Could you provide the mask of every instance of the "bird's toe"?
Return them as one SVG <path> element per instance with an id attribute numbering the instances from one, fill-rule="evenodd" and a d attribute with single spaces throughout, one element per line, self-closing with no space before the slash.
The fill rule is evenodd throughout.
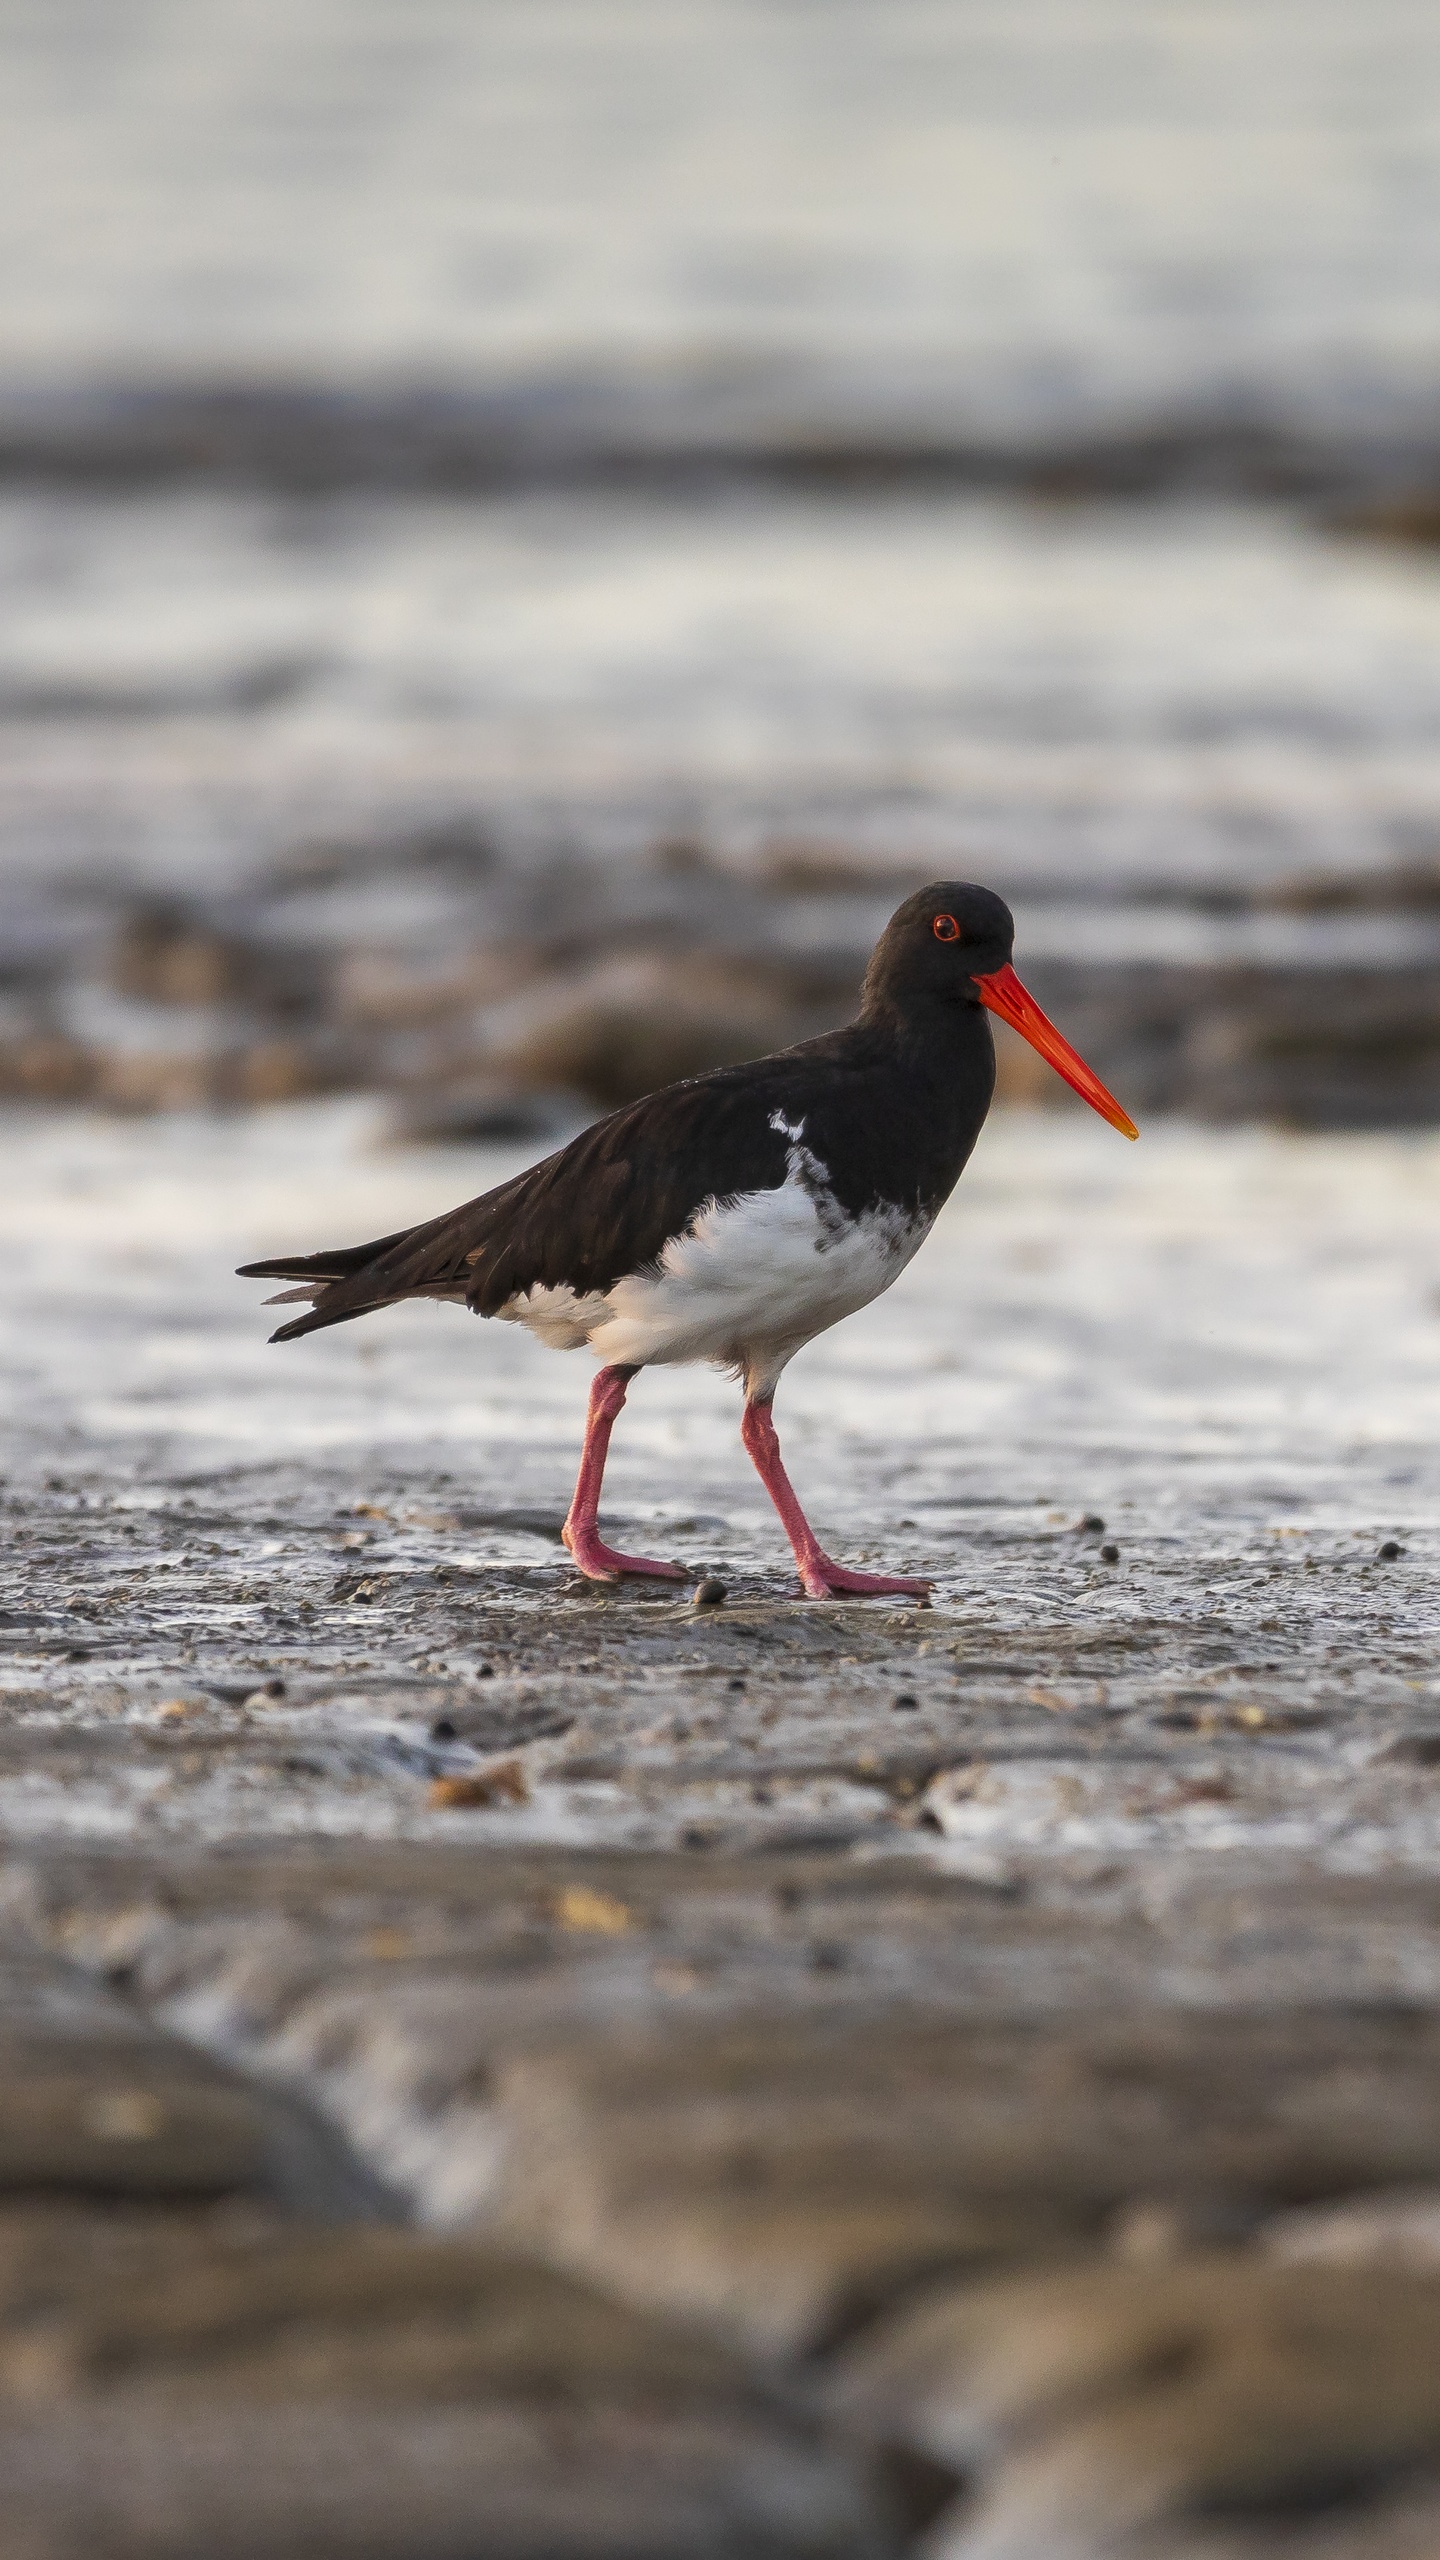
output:
<path id="1" fill-rule="evenodd" d="M 928 1605 L 933 1587 L 930 1581 L 922 1578 L 869 1574 L 838 1566 L 826 1559 L 802 1571 L 802 1580 L 807 1596 L 818 1598 L 868 1597 L 872 1596 L 909 1597 Z"/>

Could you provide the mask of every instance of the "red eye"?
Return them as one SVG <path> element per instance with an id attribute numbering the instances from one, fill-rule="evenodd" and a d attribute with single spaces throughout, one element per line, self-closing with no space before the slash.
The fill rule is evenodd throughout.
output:
<path id="1" fill-rule="evenodd" d="M 955 918 L 947 913 L 934 917 L 933 926 L 934 937 L 945 943 L 954 942 L 962 938 L 960 928 Z"/>

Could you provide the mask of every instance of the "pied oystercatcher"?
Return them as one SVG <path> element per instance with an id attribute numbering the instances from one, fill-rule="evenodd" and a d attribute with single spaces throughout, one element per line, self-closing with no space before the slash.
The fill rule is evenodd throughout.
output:
<path id="1" fill-rule="evenodd" d="M 870 960 L 855 1021 L 775 1055 L 682 1081 L 611 1114 L 544 1161 L 453 1212 L 366 1245 L 251 1263 L 240 1274 L 296 1283 L 268 1303 L 309 1300 L 311 1311 L 275 1332 L 281 1342 L 413 1297 L 434 1297 L 524 1325 L 553 1348 L 590 1347 L 604 1362 L 592 1384 L 581 1467 L 562 1535 L 582 1575 L 601 1583 L 631 1575 L 685 1578 L 679 1564 L 617 1552 L 600 1539 L 596 1518 L 609 1438 L 631 1379 L 644 1364 L 713 1363 L 739 1376 L 746 1395 L 741 1437 L 787 1531 L 807 1595 L 928 1594 L 925 1581 L 849 1571 L 824 1554 L 782 1466 L 771 1406 L 782 1369 L 805 1343 L 888 1288 L 915 1255 L 968 1160 L 992 1099 L 996 1067 L 987 1011 L 1009 1021 L 1107 1121 L 1133 1139 L 1136 1127 L 1041 1011 L 1010 965 L 1014 921 L 1001 898 L 976 885 L 942 881 L 918 892 L 897 909 Z"/>

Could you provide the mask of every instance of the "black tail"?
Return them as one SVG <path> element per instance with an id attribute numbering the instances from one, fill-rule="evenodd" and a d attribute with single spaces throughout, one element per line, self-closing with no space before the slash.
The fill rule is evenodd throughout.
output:
<path id="1" fill-rule="evenodd" d="M 280 1326 L 270 1339 L 281 1343 L 416 1296 L 453 1300 L 490 1313 L 537 1275 L 529 1268 L 503 1280 L 493 1306 L 486 1308 L 486 1281 L 480 1276 L 495 1240 L 509 1234 L 517 1204 L 562 1159 L 551 1159 L 453 1211 L 369 1243 L 306 1255 L 280 1256 L 241 1266 L 240 1276 L 279 1279 L 297 1284 L 270 1304 L 287 1297 L 313 1300 L 309 1313 Z"/>
<path id="2" fill-rule="evenodd" d="M 284 1296 L 314 1297 L 310 1313 L 281 1325 L 269 1339 L 279 1343 L 356 1317 L 389 1303 L 393 1293 L 378 1276 L 373 1294 L 352 1285 L 343 1289 L 342 1303 L 333 1303 L 333 1298 L 341 1295 L 341 1284 L 358 1282 L 370 1266 L 422 1230 L 408 1229 L 370 1243 L 302 1256 L 278 1257 L 239 1267 L 238 1276 L 289 1280 L 302 1285 L 266 1303 L 284 1303 Z"/>

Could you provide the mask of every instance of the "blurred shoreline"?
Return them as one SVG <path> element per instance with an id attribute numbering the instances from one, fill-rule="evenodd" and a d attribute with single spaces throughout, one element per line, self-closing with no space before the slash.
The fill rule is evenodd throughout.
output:
<path id="1" fill-rule="evenodd" d="M 547 1139 L 659 1085 L 802 1039 L 850 1017 L 869 950 L 890 908 L 925 876 L 914 864 L 866 865 L 842 844 L 769 842 L 748 862 L 684 837 L 640 846 L 630 862 L 588 866 L 561 853 L 510 863 L 473 818 L 408 836 L 305 845 L 226 895 L 147 894 L 122 881 L 56 887 L 27 953 L 12 948 L 0 1004 L 0 1094 L 36 1102 L 88 1103 L 122 1112 L 233 1107 L 355 1091 L 390 1095 L 394 1135 L 411 1139 Z M 1440 871 L 1416 868 L 1356 884 L 1317 876 L 1198 897 L 1131 890 L 1084 907 L 1032 894 L 1021 917 L 1024 974 L 1097 1068 L 1143 1112 L 1305 1127 L 1425 1126 L 1440 1118 Z M 1064 1106 L 1066 1097 L 1019 1042 L 1000 1034 L 999 1100 Z M 1148 958 L 1123 946 L 1150 917 L 1177 954 L 1203 919 L 1209 954 Z M 384 907 L 403 909 L 404 942 L 381 938 Z M 373 910 L 377 881 L 402 884 Z M 1371 929 L 1368 957 L 1344 956 Z M 1103 949 L 1107 911 L 1118 951 Z"/>
<path id="2" fill-rule="evenodd" d="M 664 1081 L 800 1039 L 849 1015 L 870 948 L 898 899 L 931 877 L 980 877 L 1012 901 L 1024 974 L 1132 1110 L 1308 1126 L 1418 1126 L 1440 1121 L 1440 595 L 1424 557 L 1334 538 L 1294 508 L 1208 499 L 1054 505 L 943 489 L 779 489 L 754 481 L 722 488 L 510 487 L 467 496 L 371 489 L 303 496 L 194 487 L 0 490 L 0 554 L 12 607 L 0 654 L 0 1093 L 140 1112 L 363 1090 L 393 1095 L 397 1133 L 547 1134 Z M 1017 1050 L 1002 1058 L 1002 1093 L 1057 1100 Z"/>
<path id="3" fill-rule="evenodd" d="M 358 1090 L 391 1095 L 398 1132 L 550 1131 L 648 1084 L 801 1037 L 849 1011 L 867 951 L 899 896 L 937 875 L 985 879 L 1015 906 L 1020 966 L 1134 1110 L 1343 1128 L 1440 1122 L 1440 178 L 1432 131 L 1440 23 L 1405 0 L 1158 12 L 1140 0 L 1032 0 L 1024 11 L 703 0 L 510 9 L 481 0 L 246 5 L 206 17 L 16 0 L 0 97 L 0 585 L 0 1094 L 139 1112 Z M 1043 1099 L 1028 1063 L 1006 1053 L 1002 1089 Z"/>
<path id="4" fill-rule="evenodd" d="M 1440 542 L 1440 435 L 1433 398 L 1376 383 L 1364 405 L 1268 396 L 1263 388 L 1200 391 L 1190 402 L 1016 423 L 1008 435 L 966 424 L 958 404 L 921 401 L 888 417 L 843 383 L 814 383 L 756 363 L 714 361 L 660 371 L 563 369 L 510 381 L 451 375 L 381 378 L 275 373 L 66 381 L 0 392 L 0 488 L 103 493 L 200 489 L 317 497 L 353 492 L 483 496 L 534 489 L 697 498 L 753 487 L 871 498 L 893 493 L 1010 495 L 1055 505 L 1218 499 L 1298 508 L 1330 530 L 1427 548 Z"/>

